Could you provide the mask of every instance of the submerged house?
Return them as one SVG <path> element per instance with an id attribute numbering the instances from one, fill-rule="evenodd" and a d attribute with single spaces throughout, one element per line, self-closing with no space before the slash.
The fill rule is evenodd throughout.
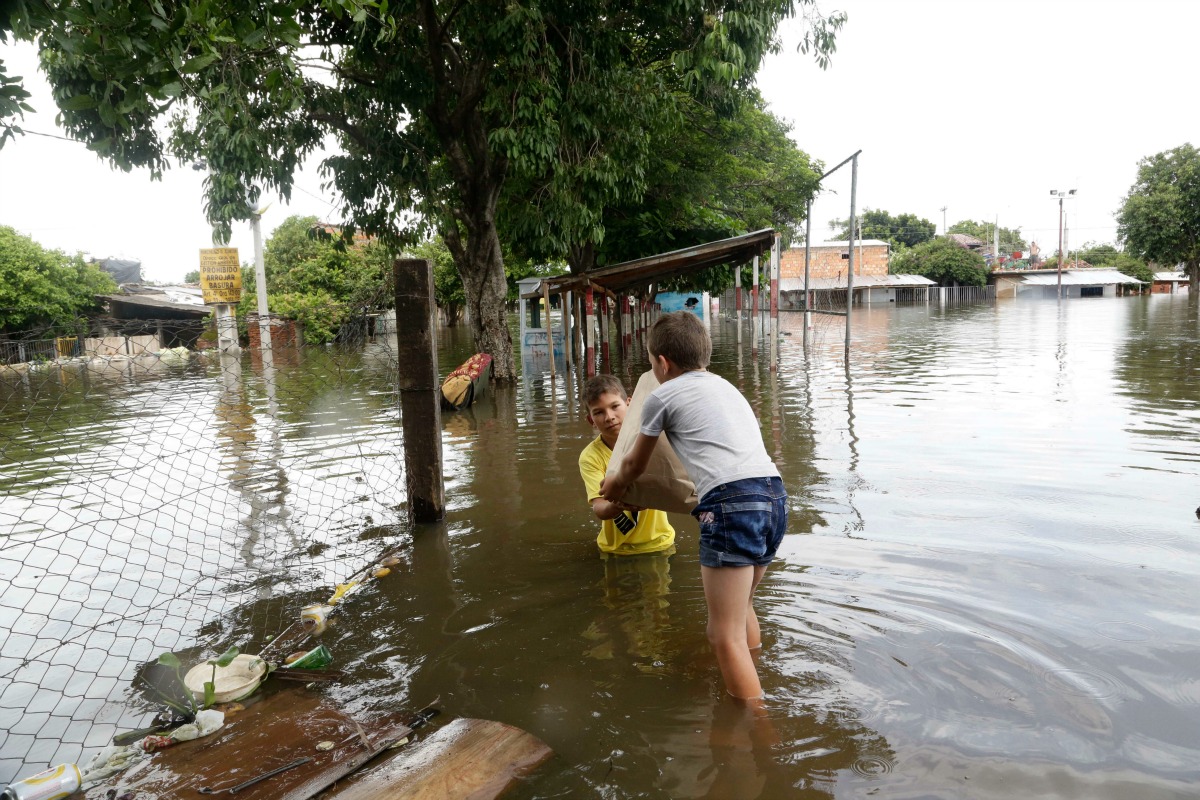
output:
<path id="1" fill-rule="evenodd" d="M 1144 285 L 1143 281 L 1112 269 L 1088 267 L 1063 269 L 1061 274 L 1062 292 L 1063 297 L 1111 297 L 1123 294 L 1122 287 Z M 1058 294 L 1059 274 L 1057 269 L 1034 269 L 1030 270 L 1015 270 L 992 273 L 991 280 L 996 285 L 996 298 L 1012 298 L 1024 296 L 1054 299 Z"/>
<path id="2" fill-rule="evenodd" d="M 809 285 L 805 287 L 805 250 L 803 246 L 790 248 L 782 253 L 780 269 L 780 308 L 784 310 L 803 310 L 805 288 L 814 292 L 814 305 L 845 305 L 850 257 L 847 241 L 813 243 L 809 249 Z M 936 283 L 919 275 L 889 275 L 890 247 L 888 242 L 876 239 L 855 241 L 853 282 L 855 301 L 862 304 L 923 301 L 927 298 L 928 288 Z"/>
<path id="3" fill-rule="evenodd" d="M 1186 293 L 1189 289 L 1188 279 L 1184 271 L 1161 271 L 1154 273 L 1151 289 L 1152 293 L 1172 294 L 1181 291 Z"/>

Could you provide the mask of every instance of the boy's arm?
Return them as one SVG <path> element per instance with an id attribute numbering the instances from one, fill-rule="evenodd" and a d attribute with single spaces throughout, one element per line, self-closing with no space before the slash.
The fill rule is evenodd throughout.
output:
<path id="1" fill-rule="evenodd" d="M 611 502 L 601 497 L 592 501 L 592 509 L 596 517 L 601 520 L 609 520 L 614 519 L 624 511 L 641 511 L 642 509 L 638 507 L 630 506 L 621 502 Z"/>
<path id="2" fill-rule="evenodd" d="M 658 436 L 650 436 L 643 433 L 639 433 L 634 445 L 624 458 L 617 474 L 601 483 L 600 491 L 604 499 L 613 502 L 619 501 L 627 490 L 629 485 L 645 471 L 658 440 Z"/>

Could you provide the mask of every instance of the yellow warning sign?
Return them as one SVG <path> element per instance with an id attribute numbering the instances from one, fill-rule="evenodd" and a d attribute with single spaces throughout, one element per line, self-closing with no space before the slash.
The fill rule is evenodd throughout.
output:
<path id="1" fill-rule="evenodd" d="M 208 304 L 217 303 L 237 303 L 241 300 L 242 286 L 241 268 L 237 248 L 226 248 L 200 249 L 200 279 L 204 302 Z"/>

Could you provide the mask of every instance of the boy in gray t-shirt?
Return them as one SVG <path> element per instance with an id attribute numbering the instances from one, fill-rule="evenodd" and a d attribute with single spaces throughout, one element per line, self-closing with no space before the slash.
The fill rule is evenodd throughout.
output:
<path id="1" fill-rule="evenodd" d="M 700 559 L 709 619 L 707 630 L 729 693 L 747 701 L 763 696 L 751 651 L 761 645 L 760 629 L 751 598 L 774 555 L 787 528 L 787 497 L 778 471 L 765 450 L 756 416 L 740 392 L 728 382 L 706 370 L 711 352 L 709 335 L 697 316 L 685 311 L 661 316 L 650 329 L 647 344 L 652 370 L 662 385 L 648 397 L 643 408 L 640 435 L 615 476 L 604 482 L 600 490 L 607 501 L 619 501 L 628 487 L 644 470 L 660 435 L 665 431 L 695 486 L 700 501 L 692 513 L 700 521 Z"/>

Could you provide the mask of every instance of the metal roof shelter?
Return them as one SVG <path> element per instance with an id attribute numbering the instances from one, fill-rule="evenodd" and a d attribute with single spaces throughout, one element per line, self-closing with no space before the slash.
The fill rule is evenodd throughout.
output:
<path id="1" fill-rule="evenodd" d="M 602 359 L 607 359 L 609 326 L 615 314 L 623 347 L 631 344 L 633 333 L 647 328 L 657 310 L 654 304 L 654 287 L 663 281 L 722 264 L 743 264 L 769 252 L 777 255 L 777 234 L 770 228 L 751 233 L 633 260 L 577 274 L 545 278 L 520 294 L 523 344 L 526 331 L 524 327 L 526 300 L 537 299 L 545 302 L 547 310 L 546 337 L 552 343 L 553 337 L 549 330 L 550 294 L 563 296 L 561 306 L 564 310 L 562 335 L 569 367 L 573 348 L 584 356 L 588 376 L 594 374 L 595 343 L 600 344 Z M 771 259 L 771 310 L 774 317 L 778 312 L 778 257 Z M 597 315 L 600 323 L 599 336 L 594 333 L 593 323 Z M 549 360 L 551 378 L 556 374 L 552 356 Z M 613 308 L 609 308 L 608 297 L 614 300 Z M 572 314 L 576 316 L 577 322 L 571 323 Z"/>
<path id="2" fill-rule="evenodd" d="M 714 266 L 731 263 L 745 263 L 770 250 L 775 240 L 775 231 L 770 228 L 755 232 L 625 262 L 575 275 L 562 276 L 545 279 L 544 285 L 522 295 L 526 299 L 542 296 L 544 287 L 552 294 L 586 287 L 589 283 L 610 295 L 629 292 L 645 293 L 655 283 Z"/>

